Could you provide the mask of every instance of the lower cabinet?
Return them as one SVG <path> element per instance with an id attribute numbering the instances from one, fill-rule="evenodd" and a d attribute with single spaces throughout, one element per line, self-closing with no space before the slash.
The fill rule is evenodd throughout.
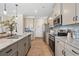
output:
<path id="1" fill-rule="evenodd" d="M 31 45 L 31 35 L 29 35 L 28 38 L 28 49 L 30 49 Z"/>
<path id="2" fill-rule="evenodd" d="M 23 56 L 25 54 L 24 51 L 24 45 L 25 43 L 23 38 L 22 40 L 18 42 L 18 54 L 19 56 Z"/>
<path id="3" fill-rule="evenodd" d="M 65 43 L 59 40 L 55 40 L 55 56 L 64 56 L 65 55 L 65 51 L 64 53 L 65 49 Z"/>
<path id="4" fill-rule="evenodd" d="M 30 46 L 31 48 L 31 36 L 26 36 L 28 37 L 24 37 L 21 41 L 18 42 L 18 54 L 19 56 L 23 56 L 26 55 L 29 49 Z"/>
<path id="5" fill-rule="evenodd" d="M 64 42 L 59 39 L 55 39 L 55 56 L 79 56 L 79 49 L 71 45 L 66 42 Z"/>
<path id="6" fill-rule="evenodd" d="M 25 56 L 29 50 L 31 46 L 31 35 L 29 35 L 27 36 L 15 43 L 11 45 L 4 49 L 5 50 L 0 51 L 0 56 Z"/>
<path id="7" fill-rule="evenodd" d="M 68 56 L 79 56 L 79 49 L 76 48 L 67 44 L 66 43 L 66 48 L 65 55 Z"/>
<path id="8" fill-rule="evenodd" d="M 0 56 L 17 56 L 18 55 L 17 52 L 17 43 L 14 44 L 8 47 L 2 51 L 0 52 Z"/>
<path id="9" fill-rule="evenodd" d="M 65 51 L 65 56 L 74 56 L 67 48 Z"/>

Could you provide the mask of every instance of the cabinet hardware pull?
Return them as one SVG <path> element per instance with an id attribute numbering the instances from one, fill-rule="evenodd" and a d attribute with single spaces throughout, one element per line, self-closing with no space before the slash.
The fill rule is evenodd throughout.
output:
<path id="1" fill-rule="evenodd" d="M 77 51 L 72 50 L 72 52 L 76 53 L 74 54 L 79 54 L 79 53 L 75 52 Z"/>
<path id="2" fill-rule="evenodd" d="M 79 16 L 76 16 L 76 22 L 78 17 Z"/>
<path id="3" fill-rule="evenodd" d="M 59 41 L 56 42 L 59 43 Z"/>
<path id="4" fill-rule="evenodd" d="M 12 51 L 12 49 L 11 49 L 6 52 L 7 53 L 8 53 Z"/>
<path id="5" fill-rule="evenodd" d="M 17 57 L 18 55 L 18 50 L 17 52 Z"/>
<path id="6" fill-rule="evenodd" d="M 64 52 L 64 56 L 67 56 L 65 54 L 65 50 Z"/>
<path id="7" fill-rule="evenodd" d="M 62 50 L 62 53 L 65 57 L 65 52 L 66 51 Z"/>
<path id="8" fill-rule="evenodd" d="M 26 43 L 24 43 L 24 46 L 26 46 Z"/>
<path id="9" fill-rule="evenodd" d="M 64 50 L 62 50 L 62 54 L 64 55 Z"/>
<path id="10" fill-rule="evenodd" d="M 73 21 L 75 21 L 75 17 L 73 17 Z"/>

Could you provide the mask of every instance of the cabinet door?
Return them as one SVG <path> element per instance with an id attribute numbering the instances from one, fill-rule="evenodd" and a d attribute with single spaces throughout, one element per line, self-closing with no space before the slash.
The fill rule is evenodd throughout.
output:
<path id="1" fill-rule="evenodd" d="M 18 55 L 20 56 L 24 56 L 24 41 L 22 40 L 18 42 Z"/>
<path id="2" fill-rule="evenodd" d="M 17 55 L 17 43 L 14 44 L 6 48 L 2 51 L 0 52 L 0 56 L 10 56 L 14 54 L 16 57 Z"/>
<path id="3" fill-rule="evenodd" d="M 79 56 L 79 49 L 76 48 L 70 45 L 66 44 L 66 56 Z M 69 52 L 69 53 L 68 54 L 68 52 Z"/>
<path id="4" fill-rule="evenodd" d="M 27 47 L 28 43 L 27 45 L 27 37 L 25 37 L 23 41 L 24 52 L 23 50 L 24 54 L 25 55 L 26 55 L 28 47 L 27 49 Z"/>
<path id="5" fill-rule="evenodd" d="M 77 16 L 76 14 L 77 18 L 77 23 L 79 23 L 79 3 L 77 3 L 76 5 L 77 7 L 77 11 L 76 9 Z"/>
<path id="6" fill-rule="evenodd" d="M 66 49 L 65 52 L 65 56 L 74 56 L 71 52 Z"/>
<path id="7" fill-rule="evenodd" d="M 9 56 L 18 56 L 18 51 L 16 51 Z"/>
<path id="8" fill-rule="evenodd" d="M 56 10 L 55 14 L 56 16 L 60 15 L 60 6 L 61 8 L 60 3 L 57 3 L 55 7 L 55 12 Z"/>
<path id="9" fill-rule="evenodd" d="M 28 50 L 31 46 L 31 35 L 29 35 L 28 38 Z"/>
<path id="10" fill-rule="evenodd" d="M 65 4 L 61 4 L 63 5 L 62 16 L 63 21 L 63 25 L 66 25 L 76 23 L 72 20 L 74 20 L 75 14 L 75 3 L 63 3 Z"/>
<path id="11" fill-rule="evenodd" d="M 28 50 L 28 37 L 29 36 L 25 37 L 25 54 L 27 54 Z"/>
<path id="12" fill-rule="evenodd" d="M 58 56 L 64 56 L 65 44 L 64 42 L 57 40 L 55 42 L 55 55 Z"/>
<path id="13" fill-rule="evenodd" d="M 53 18 L 56 18 L 59 14 L 60 16 L 60 12 L 61 8 L 60 10 L 61 5 L 62 4 L 58 3 L 54 5 L 53 14 Z"/>
<path id="14" fill-rule="evenodd" d="M 20 41 L 18 43 L 18 54 L 19 56 L 23 56 L 26 55 L 29 48 L 30 43 L 29 45 L 28 35 L 27 37 L 25 37 Z"/>

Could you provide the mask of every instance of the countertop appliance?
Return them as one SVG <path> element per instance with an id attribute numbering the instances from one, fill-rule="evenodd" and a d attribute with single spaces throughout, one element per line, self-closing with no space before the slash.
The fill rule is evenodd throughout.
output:
<path id="1" fill-rule="evenodd" d="M 49 45 L 51 49 L 54 54 L 55 57 L 55 36 L 50 34 L 49 35 Z"/>
<path id="2" fill-rule="evenodd" d="M 59 30 L 57 35 L 60 36 L 67 36 L 67 31 L 65 30 Z"/>

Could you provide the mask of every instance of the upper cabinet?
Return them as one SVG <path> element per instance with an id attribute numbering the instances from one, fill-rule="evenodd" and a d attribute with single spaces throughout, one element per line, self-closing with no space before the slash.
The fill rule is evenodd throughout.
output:
<path id="1" fill-rule="evenodd" d="M 52 21 L 56 19 L 55 18 L 61 14 L 61 4 L 59 3 L 55 3 L 53 7 L 51 18 L 51 20 L 49 17 L 48 22 L 50 26 L 54 26 L 54 21 Z"/>
<path id="2" fill-rule="evenodd" d="M 76 5 L 76 9 L 77 13 L 76 11 L 77 16 L 76 14 L 77 19 L 77 23 L 79 23 L 79 3 L 77 3 Z"/>
<path id="3" fill-rule="evenodd" d="M 62 21 L 63 25 L 73 24 L 75 21 L 74 22 L 75 18 L 75 3 L 66 3 L 62 4 L 62 17 L 63 23 Z"/>
<path id="4" fill-rule="evenodd" d="M 60 15 L 61 6 L 60 8 L 61 4 L 59 3 L 55 4 L 54 4 L 52 17 L 53 17 L 53 19 L 57 17 L 59 15 Z"/>
<path id="5" fill-rule="evenodd" d="M 63 18 L 62 16 L 63 20 L 63 25 L 74 24 L 79 23 L 79 3 L 66 3 L 61 5 L 63 6 L 62 10 L 62 12 Z"/>
<path id="6" fill-rule="evenodd" d="M 58 16 L 62 14 L 62 25 L 66 25 L 79 23 L 79 3 L 62 3 L 64 4 L 60 3 L 56 3 L 58 4 L 54 4 L 52 16 L 53 20 Z"/>

